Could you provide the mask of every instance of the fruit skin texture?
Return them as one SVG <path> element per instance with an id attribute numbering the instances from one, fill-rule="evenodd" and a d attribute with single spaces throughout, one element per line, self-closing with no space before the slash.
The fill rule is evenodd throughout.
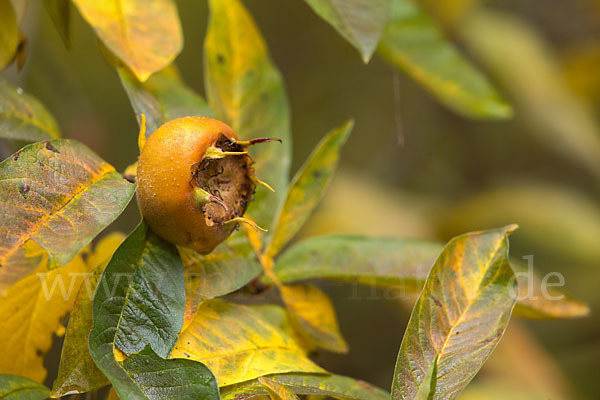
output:
<path id="1" fill-rule="evenodd" d="M 143 148 L 138 162 L 137 177 L 137 199 L 142 215 L 154 232 L 172 243 L 190 248 L 204 254 L 211 252 L 216 246 L 228 237 L 235 228 L 237 224 L 215 224 L 208 226 L 203 209 L 194 205 L 193 196 L 194 191 L 193 172 L 202 160 L 209 146 L 214 146 L 218 138 L 223 135 L 230 139 L 237 140 L 237 136 L 229 126 L 217 120 L 201 117 L 184 117 L 165 123 L 148 138 Z M 235 156 L 247 158 L 249 174 L 251 172 L 251 162 L 249 156 Z"/>

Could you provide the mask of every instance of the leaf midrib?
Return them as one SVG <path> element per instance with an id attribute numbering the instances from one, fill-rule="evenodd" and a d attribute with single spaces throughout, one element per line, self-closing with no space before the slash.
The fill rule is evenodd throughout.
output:
<path id="1" fill-rule="evenodd" d="M 439 361 L 444 355 L 444 351 L 450 339 L 453 337 L 452 332 L 458 327 L 465 316 L 468 312 L 472 305 L 476 303 L 472 300 L 478 298 L 481 293 L 482 289 L 482 282 L 485 277 L 486 273 L 481 274 L 481 279 L 478 285 L 478 289 L 474 296 L 468 299 L 470 303 L 464 309 L 449 330 L 443 343 L 439 350 L 436 350 L 436 354 L 439 356 L 434 360 L 439 366 Z M 505 237 L 505 233 L 497 243 L 493 251 L 493 256 L 489 257 L 489 264 L 485 269 L 486 272 L 492 263 L 495 256 L 498 252 L 501 247 Z M 498 268 L 494 276 L 500 273 L 500 268 Z M 421 381 L 421 386 L 423 383 Z"/>
<path id="2" fill-rule="evenodd" d="M 51 218 L 57 215 L 76 198 L 93 185 L 104 178 L 108 174 L 115 171 L 113 167 L 106 163 L 104 163 L 96 175 L 92 173 L 92 178 L 88 183 L 83 185 L 62 205 L 57 209 L 43 216 L 40 221 L 36 224 L 16 242 L 14 246 L 4 253 L 0 265 L 8 265 L 7 261 L 13 253 L 22 247 L 26 241 L 32 239 L 35 233 L 39 229 Z"/>

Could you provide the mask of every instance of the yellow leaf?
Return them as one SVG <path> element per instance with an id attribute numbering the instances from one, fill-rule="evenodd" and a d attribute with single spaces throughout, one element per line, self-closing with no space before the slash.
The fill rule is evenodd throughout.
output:
<path id="1" fill-rule="evenodd" d="M 590 170 L 596 177 L 600 177 L 600 131 L 595 117 L 587 105 L 574 95 L 563 78 L 550 44 L 528 23 L 517 16 L 494 11 L 480 11 L 469 15 L 461 25 L 461 36 L 469 49 L 487 68 L 508 95 L 512 97 L 517 111 L 522 121 L 526 122 L 531 133 L 536 136 L 539 143 Z"/>
<path id="2" fill-rule="evenodd" d="M 282 298 L 287 307 L 290 312 L 292 319 L 305 339 L 310 343 L 327 350 L 340 353 L 344 353 L 348 351 L 347 345 L 340 332 L 334 308 L 330 300 L 326 294 L 316 287 L 312 285 L 298 284 L 300 285 L 284 285 L 280 287 Z"/>
<path id="3" fill-rule="evenodd" d="M 86 0 L 74 0 L 74 3 L 88 23 L 92 26 L 103 43 L 132 70 L 139 80 L 143 82 L 153 73 L 169 65 L 182 48 L 183 42 L 180 23 L 175 3 L 171 0 L 116 0 L 108 1 Z"/>
<path id="4" fill-rule="evenodd" d="M 43 360 L 52 343 L 52 334 L 59 330 L 61 326 L 61 318 L 72 308 L 75 297 L 88 269 L 80 256 L 76 256 L 71 262 L 64 267 L 47 272 L 47 258 L 43 258 L 36 271 L 9 288 L 0 300 L 0 329 L 3 333 L 3 339 L 0 343 L 0 370 L 4 373 L 25 376 L 38 382 L 42 383 L 46 376 L 47 372 L 43 365 Z M 37 246 L 39 252 L 44 252 L 33 242 L 29 242 L 33 246 Z"/>
<path id="5" fill-rule="evenodd" d="M 100 240 L 93 250 L 93 252 L 89 254 L 86 260 L 86 264 L 87 264 L 91 272 L 102 265 L 102 269 L 104 269 L 110 260 L 110 259 L 116 250 L 125 239 L 126 237 L 122 232 L 112 232 Z"/>
<path id="6" fill-rule="evenodd" d="M 295 341 L 273 325 L 259 313 L 246 306 L 227 303 L 220 300 L 208 300 L 200 305 L 190 325 L 181 334 L 170 358 L 184 358 L 203 362 L 213 373 L 221 387 L 253 379 L 269 374 L 295 372 L 323 373 L 325 371 L 308 359 L 303 350 Z"/>
<path id="7" fill-rule="evenodd" d="M 30 239 L 45 249 L 49 256 L 49 269 L 67 264 L 94 238 L 120 215 L 134 194 L 135 186 L 127 182 L 112 166 L 101 159 L 89 149 L 76 141 L 60 139 L 30 144 L 0 163 L 0 263 L 0 290 L 6 288 L 32 272 L 40 263 L 26 255 L 23 246 Z"/>
<path id="8" fill-rule="evenodd" d="M 289 389 L 285 386 L 276 382 L 269 378 L 265 377 L 260 377 L 258 380 L 262 385 L 266 387 L 269 393 L 271 400 L 299 400 L 298 396 L 297 396 Z"/>

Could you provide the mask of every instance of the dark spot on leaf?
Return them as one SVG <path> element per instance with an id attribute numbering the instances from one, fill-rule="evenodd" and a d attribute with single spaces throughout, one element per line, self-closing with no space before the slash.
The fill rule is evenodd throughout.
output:
<path id="1" fill-rule="evenodd" d="M 443 307 L 441 303 L 435 296 L 431 295 L 430 297 L 431 299 L 437 306 L 442 307 Z"/>
<path id="2" fill-rule="evenodd" d="M 460 331 L 456 331 L 455 335 L 456 333 L 456 335 L 460 334 Z"/>
<path id="3" fill-rule="evenodd" d="M 486 344 L 492 342 L 497 339 L 501 336 L 503 331 L 499 328 L 494 335 L 488 338 L 481 341 L 480 343 L 482 344 Z"/>
<path id="4" fill-rule="evenodd" d="M 183 354 L 188 358 L 192 357 L 187 353 L 184 352 Z"/>
<path id="5" fill-rule="evenodd" d="M 30 190 L 31 189 L 29 185 L 25 184 L 21 184 L 19 187 L 19 191 L 21 195 L 25 198 L 27 198 L 27 194 Z"/>
<path id="6" fill-rule="evenodd" d="M 318 179 L 319 178 L 323 175 L 322 174 L 320 170 L 315 170 L 313 173 L 313 177 Z"/>
<path id="7" fill-rule="evenodd" d="M 218 54 L 216 59 L 219 64 L 224 64 L 225 60 L 225 57 L 223 55 L 219 54 Z"/>
<path id="8" fill-rule="evenodd" d="M 44 354 L 42 350 L 38 349 L 36 349 L 36 354 L 41 357 Z"/>
<path id="9" fill-rule="evenodd" d="M 17 161 L 23 149 L 21 149 L 15 153 L 13 157 L 13 160 L 16 161 Z"/>
<path id="10" fill-rule="evenodd" d="M 56 153 L 60 153 L 58 149 L 56 149 L 48 140 L 45 144 L 46 149 L 47 149 L 51 151 Z"/>
<path id="11" fill-rule="evenodd" d="M 38 166 L 43 168 L 44 166 L 44 164 L 40 161 L 39 160 L 36 162 Z"/>

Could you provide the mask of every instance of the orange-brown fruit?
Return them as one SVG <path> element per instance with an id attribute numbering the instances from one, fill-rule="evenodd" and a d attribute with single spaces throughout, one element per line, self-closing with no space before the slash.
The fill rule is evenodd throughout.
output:
<path id="1" fill-rule="evenodd" d="M 260 139 L 248 142 L 239 142 L 237 136 L 228 125 L 214 119 L 199 117 L 184 117 L 165 123 L 148 138 L 141 151 L 137 171 L 137 198 L 142 215 L 154 232 L 172 243 L 190 248 L 204 254 L 208 253 L 229 236 L 236 227 L 238 219 L 243 216 L 255 190 L 252 161 L 245 147 L 269 139 Z"/>

